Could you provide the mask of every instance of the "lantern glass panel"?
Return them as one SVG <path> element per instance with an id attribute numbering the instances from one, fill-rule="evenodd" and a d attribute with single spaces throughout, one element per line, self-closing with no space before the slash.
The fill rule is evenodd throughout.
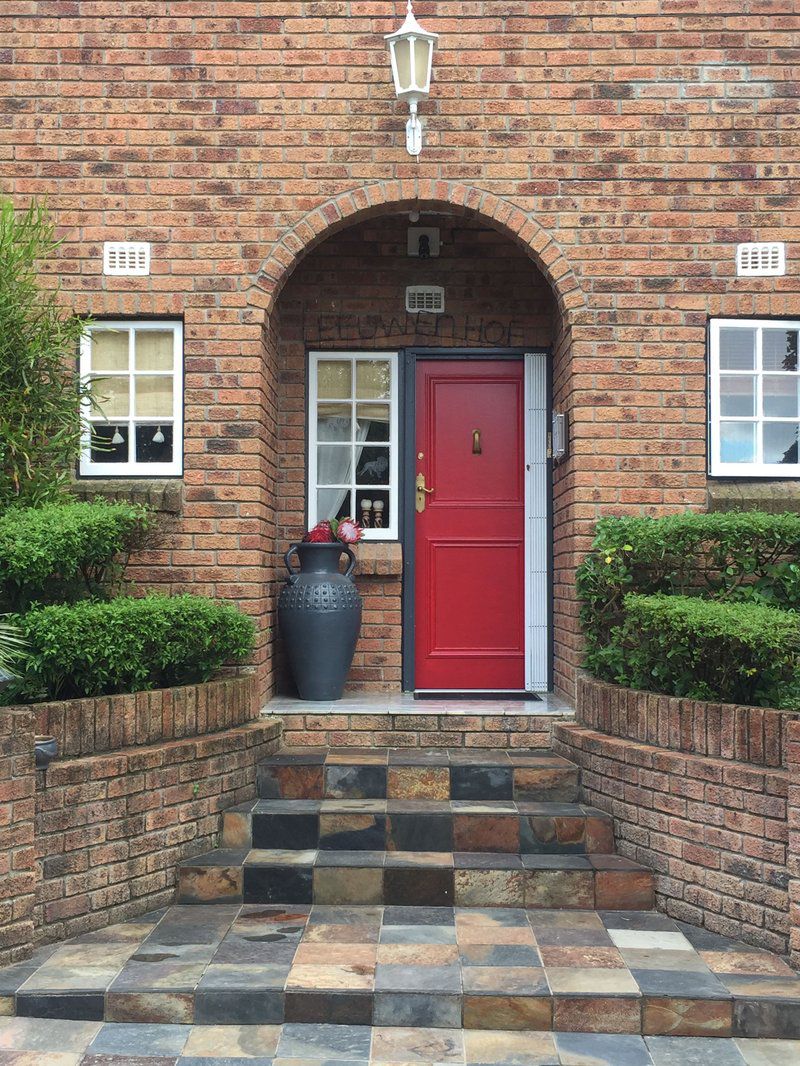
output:
<path id="1" fill-rule="evenodd" d="M 413 43 L 414 53 L 414 73 L 415 87 L 427 92 L 429 87 L 430 56 L 432 45 L 431 41 L 424 39 L 415 39 Z"/>
<path id="2" fill-rule="evenodd" d="M 394 41 L 394 51 L 396 71 L 397 93 L 408 92 L 412 87 L 411 46 L 411 41 L 407 38 L 402 38 Z"/>

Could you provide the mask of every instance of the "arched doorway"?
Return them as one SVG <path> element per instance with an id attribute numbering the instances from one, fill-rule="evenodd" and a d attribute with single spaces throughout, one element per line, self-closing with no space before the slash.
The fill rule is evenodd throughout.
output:
<path id="1" fill-rule="evenodd" d="M 275 381 L 275 543 L 278 550 L 318 519 L 348 513 L 368 521 L 370 541 L 361 549 L 361 588 L 365 598 L 365 624 L 350 680 L 354 689 L 539 690 L 552 685 L 555 647 L 551 610 L 553 509 L 547 441 L 554 381 L 557 401 L 564 405 L 569 355 L 568 311 L 563 294 L 506 226 L 460 206 L 414 202 L 362 208 L 346 218 L 332 209 L 330 227 L 317 233 L 318 219 L 295 228 L 262 274 L 260 296 L 269 291 L 265 345 Z M 468 486 L 471 471 L 480 471 L 483 483 L 456 502 L 455 526 L 425 533 L 426 520 L 437 512 L 436 490 L 417 511 L 416 477 L 430 472 L 435 465 L 440 486 Z M 409 288 L 444 306 L 413 310 Z M 425 408 L 426 397 L 439 397 L 439 414 Z M 441 398 L 449 391 L 449 411 L 442 420 Z M 556 254 L 569 295 L 571 277 Z M 460 444 L 448 453 L 447 440 L 456 435 Z M 419 229 L 427 239 L 420 257 Z"/>

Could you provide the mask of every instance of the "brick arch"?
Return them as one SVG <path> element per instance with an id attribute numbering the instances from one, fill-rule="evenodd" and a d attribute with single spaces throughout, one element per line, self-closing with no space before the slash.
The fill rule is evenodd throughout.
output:
<path id="1" fill-rule="evenodd" d="M 284 285 L 300 261 L 319 244 L 339 230 L 367 218 L 385 214 L 389 210 L 416 210 L 432 212 L 455 208 L 466 214 L 483 219 L 523 248 L 549 282 L 565 324 L 572 324 L 577 313 L 585 307 L 584 294 L 568 262 L 558 245 L 532 216 L 510 202 L 483 190 L 461 183 L 419 179 L 382 182 L 344 192 L 322 204 L 306 215 L 275 244 L 248 291 L 248 304 L 261 309 L 265 318 L 269 316 Z"/>

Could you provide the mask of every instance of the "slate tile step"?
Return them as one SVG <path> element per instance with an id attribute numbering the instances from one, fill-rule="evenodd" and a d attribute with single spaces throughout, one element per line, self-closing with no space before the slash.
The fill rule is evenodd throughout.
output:
<path id="1" fill-rule="evenodd" d="M 502 750 L 466 751 L 462 749 L 413 751 L 402 749 L 284 749 L 258 765 L 258 793 L 262 798 L 283 799 L 459 799 L 578 800 L 579 770 L 574 764 L 548 750 L 511 752 Z"/>
<path id="2" fill-rule="evenodd" d="M 448 906 L 644 910 L 654 906 L 654 877 L 651 871 L 619 855 L 555 855 L 428 852 L 220 849 L 182 862 L 178 872 L 178 902 L 185 904 L 224 902 L 348 905 Z"/>
<path id="3" fill-rule="evenodd" d="M 233 807 L 223 813 L 222 847 L 380 851 L 427 851 L 565 854 L 614 853 L 613 823 L 609 814 L 578 803 L 501 800 L 383 800 L 374 799 L 260 800 Z"/>
<path id="4" fill-rule="evenodd" d="M 41 955 L 29 966 L 0 969 L 0 1004 L 5 1015 L 143 1024 L 266 1024 L 293 1021 L 343 1026 L 381 1024 L 474 1030 L 545 1030 L 680 1037 L 800 1038 L 800 979 L 784 961 L 766 951 L 707 933 L 652 912 L 383 907 L 236 905 L 172 908 L 77 937 Z"/>

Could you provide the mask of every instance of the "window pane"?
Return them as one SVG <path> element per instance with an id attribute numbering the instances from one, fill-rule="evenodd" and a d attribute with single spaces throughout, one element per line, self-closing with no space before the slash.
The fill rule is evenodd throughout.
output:
<path id="1" fill-rule="evenodd" d="M 365 529 L 374 529 L 387 528 L 390 524 L 389 501 L 389 493 L 385 490 L 369 491 L 357 491 L 358 517 Z"/>
<path id="2" fill-rule="evenodd" d="M 389 485 L 389 449 L 385 447 L 363 447 L 357 462 L 356 475 L 356 482 L 360 485 Z"/>
<path id="3" fill-rule="evenodd" d="M 128 432 L 127 425 L 120 426 L 96 424 L 92 426 L 90 455 L 92 463 L 118 463 L 127 462 L 129 457 Z"/>
<path id="4" fill-rule="evenodd" d="M 356 364 L 356 399 L 388 399 L 391 394 L 391 363 L 386 360 L 358 360 Z"/>
<path id="5" fill-rule="evenodd" d="M 126 418 L 129 413 L 129 376 L 120 377 L 96 377 L 91 379 L 90 384 L 91 395 L 96 405 L 89 413 L 93 415 L 101 415 L 108 419 L 115 418 Z"/>
<path id="6" fill-rule="evenodd" d="M 785 371 L 796 371 L 798 367 L 798 334 L 797 330 L 773 329 L 762 330 L 762 357 L 764 370 Z"/>
<path id="7" fill-rule="evenodd" d="M 317 379 L 318 398 L 323 399 L 346 399 L 352 396 L 352 365 L 350 360 L 327 360 L 318 362 Z"/>
<path id="8" fill-rule="evenodd" d="M 390 408 L 388 404 L 371 403 L 369 404 L 357 404 L 356 415 L 359 430 L 358 439 L 365 439 L 371 441 L 390 441 Z"/>
<path id="9" fill-rule="evenodd" d="M 351 483 L 352 478 L 352 446 L 320 445 L 317 449 L 317 485 L 339 485 Z"/>
<path id="10" fill-rule="evenodd" d="M 174 336 L 172 331 L 148 330 L 137 330 L 135 337 L 135 370 L 147 370 L 170 371 L 174 370 Z"/>
<path id="11" fill-rule="evenodd" d="M 147 377 L 137 376 L 135 380 L 135 417 L 170 417 L 173 413 L 173 380 L 171 376 Z"/>
<path id="12" fill-rule="evenodd" d="M 769 464 L 798 463 L 798 433 L 800 425 L 796 423 L 766 422 L 763 426 L 763 444 L 764 462 Z"/>
<path id="13" fill-rule="evenodd" d="M 352 407 L 348 404 L 338 404 L 329 403 L 318 405 L 317 436 L 319 441 L 352 441 Z"/>
<path id="14" fill-rule="evenodd" d="M 162 463 L 171 462 L 173 458 L 173 428 L 170 424 L 161 426 L 151 425 L 139 425 L 135 427 L 135 461 L 146 463 Z"/>
<path id="15" fill-rule="evenodd" d="M 106 330 L 92 330 L 91 335 L 91 369 L 95 371 L 127 371 L 129 367 L 129 334 L 127 330 L 120 331 Z"/>
<path id="16" fill-rule="evenodd" d="M 722 375 L 720 381 L 720 412 L 722 416 L 755 416 L 755 376 L 743 376 Z"/>
<path id="17" fill-rule="evenodd" d="M 755 341 L 756 333 L 755 329 L 737 328 L 720 328 L 720 367 L 724 370 L 750 370 L 755 369 Z"/>
<path id="18" fill-rule="evenodd" d="M 755 461 L 755 423 L 739 422 L 720 422 L 720 458 L 722 463 L 751 463 Z"/>
<path id="19" fill-rule="evenodd" d="M 794 377 L 775 377 L 767 375 L 763 379 L 763 414 L 768 417 L 797 417 L 800 412 L 798 408 L 798 379 Z"/>
<path id="20" fill-rule="evenodd" d="M 317 489 L 317 515 L 318 521 L 333 518 L 352 517 L 351 492 L 346 489 Z"/>

